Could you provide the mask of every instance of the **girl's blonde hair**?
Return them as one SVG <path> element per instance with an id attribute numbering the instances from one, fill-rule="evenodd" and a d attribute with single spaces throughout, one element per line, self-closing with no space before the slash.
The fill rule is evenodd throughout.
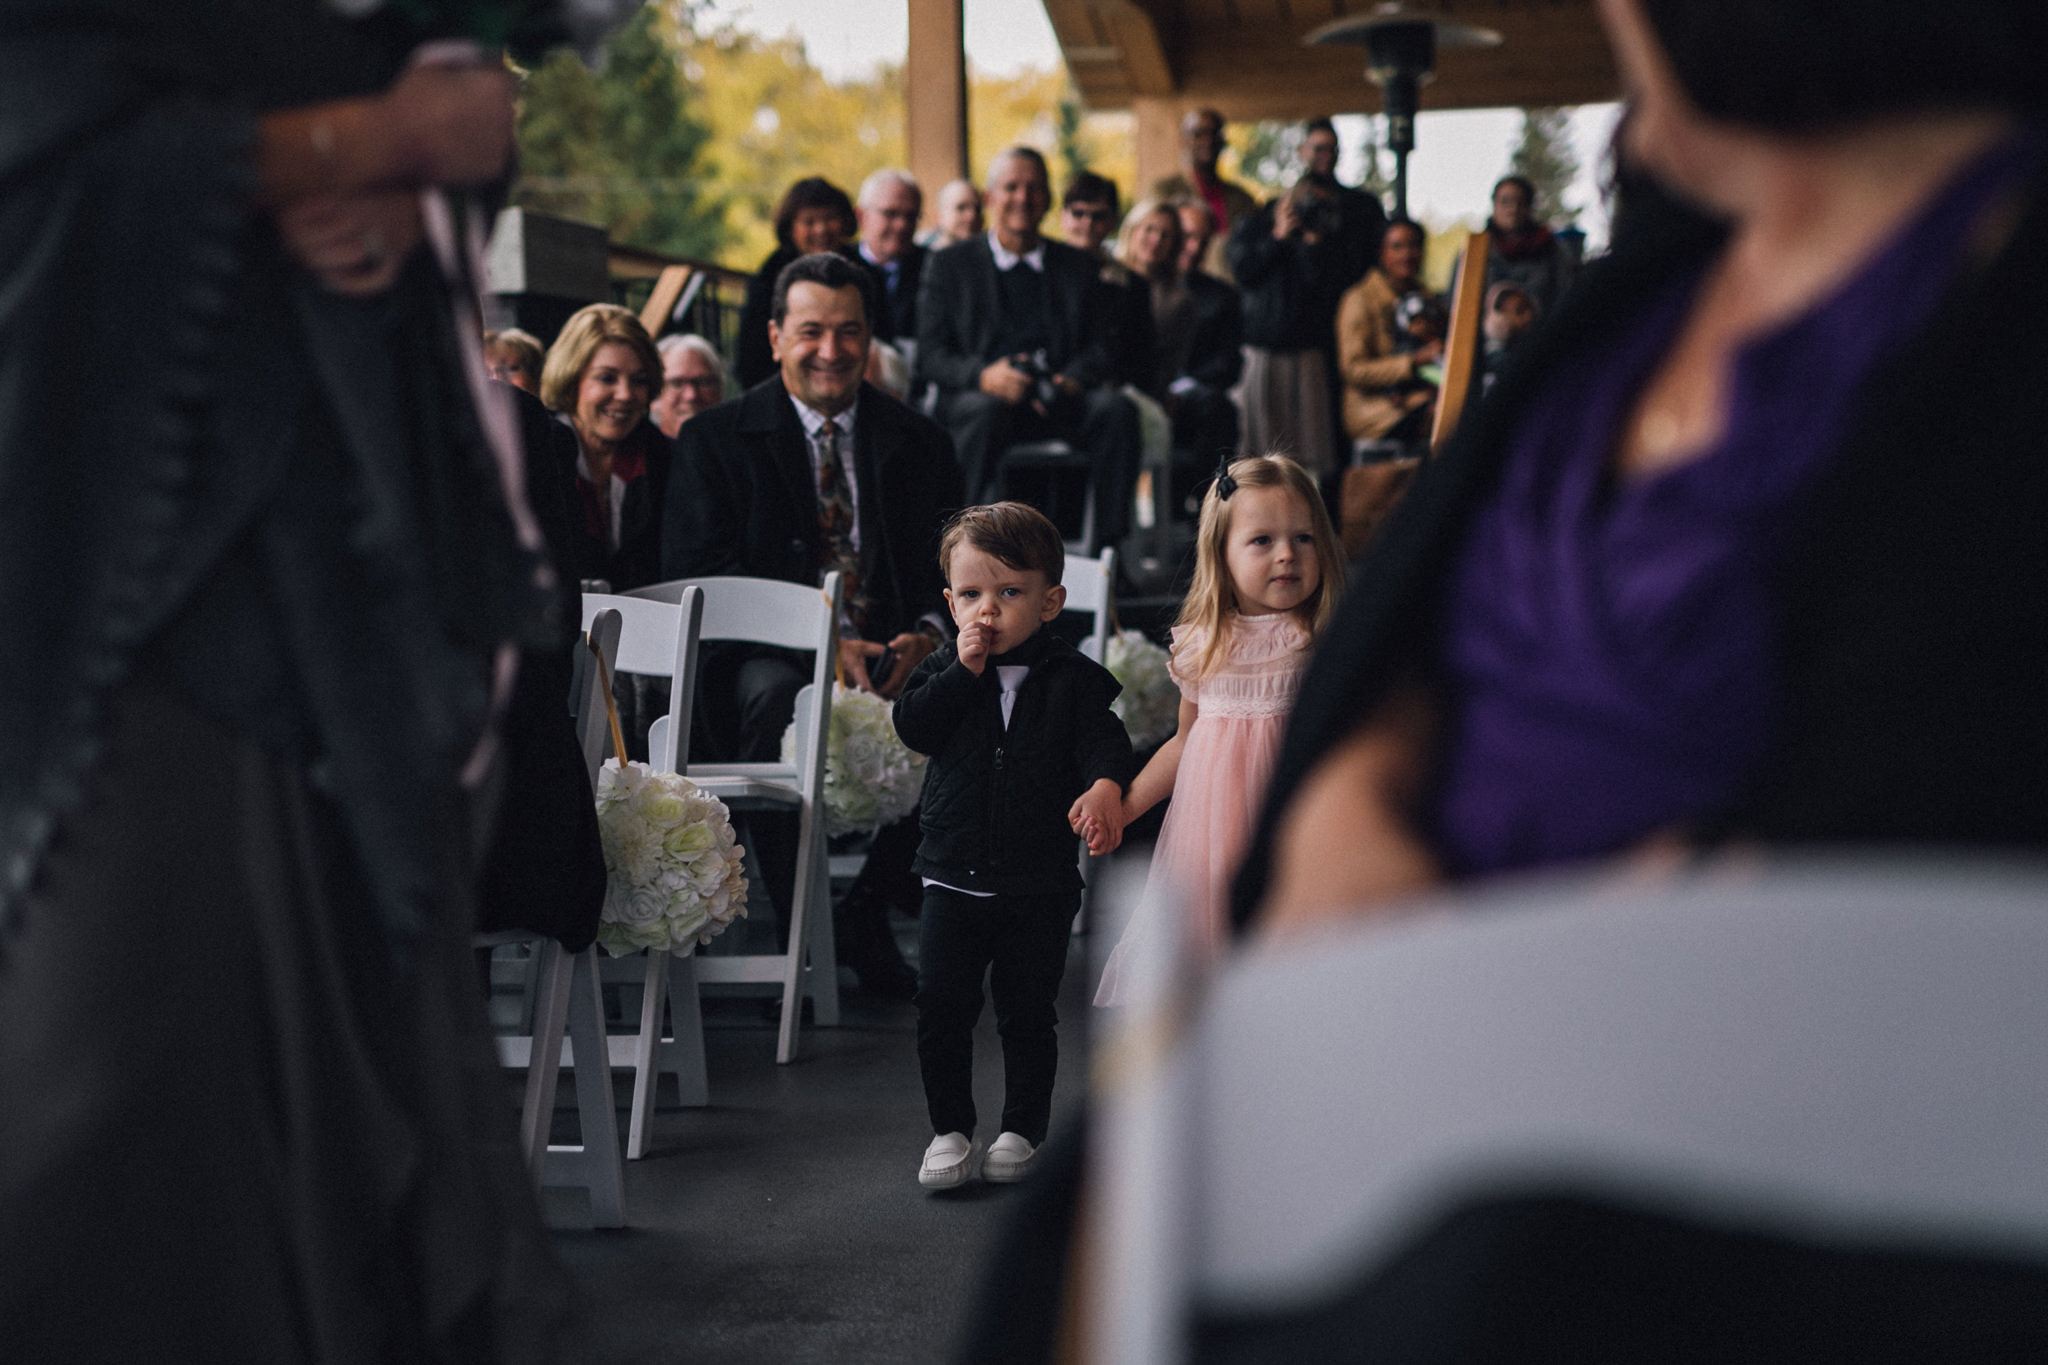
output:
<path id="1" fill-rule="evenodd" d="M 1195 567 L 1191 585 L 1176 625 L 1202 628 L 1205 634 L 1202 652 L 1190 671 L 1183 663 L 1183 671 L 1204 678 L 1222 658 L 1227 647 L 1229 618 L 1240 610 L 1227 565 L 1226 553 L 1234 498 L 1223 498 L 1214 484 L 1204 496 L 1197 533 Z M 1315 640 L 1334 614 L 1341 593 L 1345 559 L 1313 475 L 1290 457 L 1280 453 L 1270 453 L 1231 462 L 1226 472 L 1237 488 L 1283 488 L 1295 494 L 1309 511 L 1320 573 L 1318 589 L 1292 613 Z"/>

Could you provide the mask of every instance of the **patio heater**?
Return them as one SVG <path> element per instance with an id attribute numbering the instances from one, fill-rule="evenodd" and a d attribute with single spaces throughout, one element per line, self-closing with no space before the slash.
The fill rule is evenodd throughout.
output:
<path id="1" fill-rule="evenodd" d="M 1304 39 L 1306 45 L 1352 45 L 1366 47 L 1366 76 L 1383 90 L 1383 107 L 1388 119 L 1388 145 L 1395 155 L 1394 195 L 1396 216 L 1407 216 L 1407 157 L 1414 148 L 1414 120 L 1418 108 L 1420 86 L 1433 78 L 1438 49 L 1495 47 L 1503 40 L 1494 30 L 1439 19 L 1398 2 L 1379 4 L 1371 14 L 1337 20 L 1317 28 Z"/>

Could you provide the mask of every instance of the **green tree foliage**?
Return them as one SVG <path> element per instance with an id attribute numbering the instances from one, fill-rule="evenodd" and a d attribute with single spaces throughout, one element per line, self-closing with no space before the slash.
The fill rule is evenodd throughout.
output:
<path id="1" fill-rule="evenodd" d="M 1267 198 L 1291 185 L 1300 172 L 1299 146 L 1303 138 L 1303 127 L 1299 121 L 1268 120 L 1255 123 L 1232 125 L 1226 129 L 1226 139 L 1235 146 L 1238 175 L 1262 191 L 1260 198 Z"/>
<path id="2" fill-rule="evenodd" d="M 1563 196 L 1576 180 L 1580 167 L 1571 135 L 1569 108 L 1525 108 L 1520 139 L 1510 158 L 1510 170 L 1526 177 L 1537 187 L 1533 210 L 1536 221 L 1561 227 L 1575 219 L 1579 210 L 1565 204 Z"/>
<path id="3" fill-rule="evenodd" d="M 529 74 L 522 95 L 519 125 L 520 173 L 511 198 L 516 204 L 606 227 L 615 241 L 696 258 L 714 258 L 728 245 L 730 234 L 717 187 L 707 181 L 703 167 L 712 131 L 682 70 L 680 40 L 685 13 L 658 4 L 642 8 L 611 38 L 601 72 L 589 70 L 572 52 L 557 49 Z"/>
<path id="4" fill-rule="evenodd" d="M 773 210 L 788 186 L 805 176 L 822 176 L 853 196 L 870 171 L 905 164 L 905 111 L 901 66 L 879 65 L 868 78 L 836 84 L 810 63 L 799 37 L 765 38 L 725 25 L 684 35 L 681 74 L 698 96 L 711 135 L 701 167 L 707 187 L 721 205 L 725 237 L 720 263 L 751 272 L 774 249 Z"/>
<path id="5" fill-rule="evenodd" d="M 901 64 L 882 64 L 862 78 L 834 82 L 811 64 L 798 34 L 764 38 L 715 19 L 688 0 L 655 0 L 615 35 L 602 72 L 593 73 L 568 52 L 555 52 L 530 73 L 523 96 L 520 129 L 522 171 L 513 202 L 607 227 L 613 240 L 752 271 L 774 247 L 773 209 L 790 184 L 804 176 L 821 175 L 853 195 L 870 171 L 906 164 L 904 79 Z M 997 149 L 1022 142 L 1047 154 L 1058 188 L 1067 172 L 1087 168 L 1115 179 L 1128 201 L 1136 188 L 1131 116 L 1085 112 L 1065 71 L 1057 68 L 998 76 L 969 71 L 970 168 L 977 180 Z"/>

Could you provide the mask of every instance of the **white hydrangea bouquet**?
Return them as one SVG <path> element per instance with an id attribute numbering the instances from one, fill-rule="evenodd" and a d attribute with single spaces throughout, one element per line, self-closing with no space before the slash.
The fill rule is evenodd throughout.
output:
<path id="1" fill-rule="evenodd" d="M 737 844 L 727 807 L 681 774 L 654 772 L 648 764 L 612 758 L 600 770 L 596 799 L 602 845 L 609 878 L 597 939 L 615 957 L 645 948 L 686 953 L 708 942 L 745 913 L 748 883 L 743 873 L 743 848 Z"/>
<path id="2" fill-rule="evenodd" d="M 890 703 L 873 693 L 834 684 L 828 728 L 824 798 L 828 837 L 877 830 L 909 814 L 918 804 L 927 760 L 904 745 L 894 728 Z M 795 724 L 782 737 L 782 762 L 795 764 Z"/>
<path id="3" fill-rule="evenodd" d="M 1125 727 L 1134 750 L 1142 751 L 1161 743 L 1172 736 L 1178 725 L 1180 692 L 1168 670 L 1169 652 L 1138 631 L 1125 629 L 1117 631 L 1107 642 L 1104 665 L 1124 688 L 1111 706 Z"/>

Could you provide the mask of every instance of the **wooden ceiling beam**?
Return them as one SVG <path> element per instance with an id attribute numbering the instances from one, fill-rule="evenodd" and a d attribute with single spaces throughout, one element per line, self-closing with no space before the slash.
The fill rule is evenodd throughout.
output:
<path id="1" fill-rule="evenodd" d="M 1377 111 L 1380 92 L 1363 76 L 1364 52 L 1355 48 L 1306 48 L 1301 37 L 1336 14 L 1365 11 L 1370 0 L 1044 0 L 1079 92 L 1091 109 L 1127 108 L 1135 97 L 1215 105 L 1233 120 L 1305 117 L 1334 110 Z M 1431 11 L 1498 30 L 1505 40 L 1497 49 L 1440 53 L 1437 78 L 1423 89 L 1423 110 L 1524 105 L 1578 104 L 1618 98 L 1619 80 L 1589 0 L 1434 0 Z"/>

